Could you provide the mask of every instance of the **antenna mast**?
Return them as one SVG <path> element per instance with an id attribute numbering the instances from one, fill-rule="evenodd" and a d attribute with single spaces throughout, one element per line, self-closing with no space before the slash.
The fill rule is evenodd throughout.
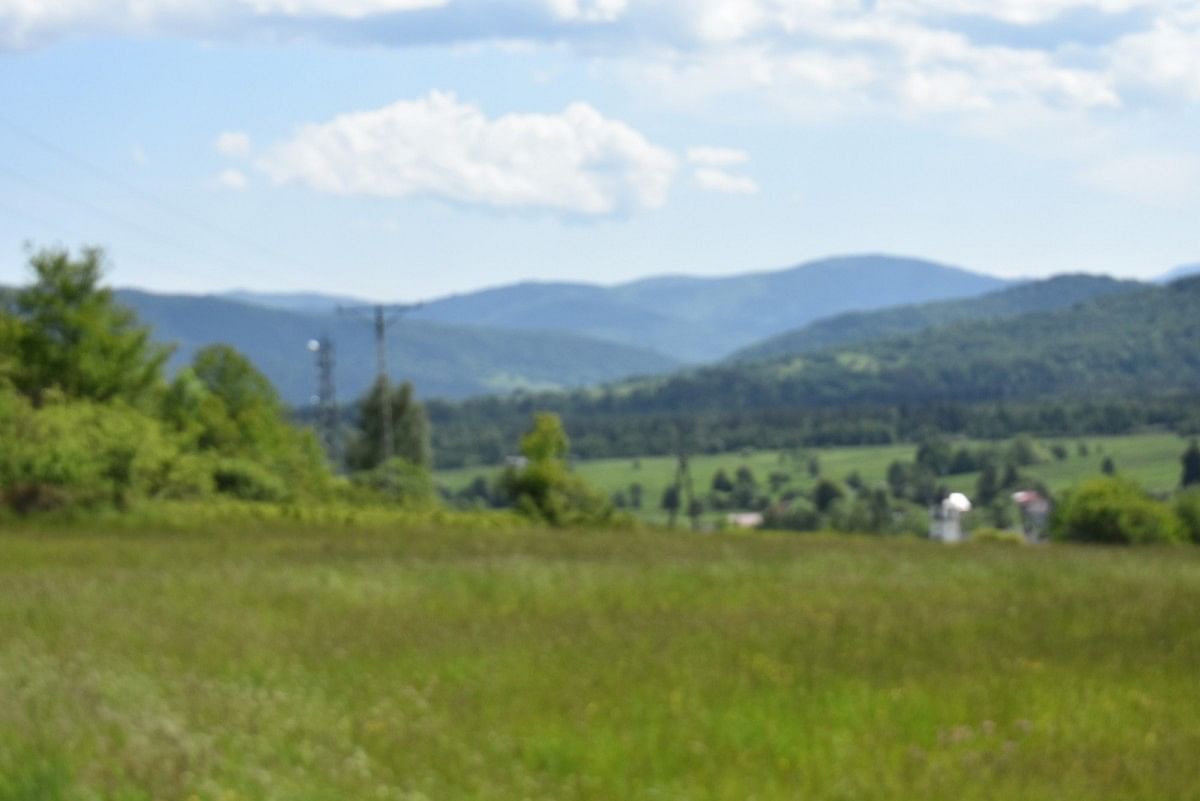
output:
<path id="1" fill-rule="evenodd" d="M 403 314 L 420 308 L 422 304 L 396 304 L 388 305 L 379 304 L 372 306 L 338 306 L 339 314 L 360 317 L 365 313 L 371 313 L 376 344 L 377 370 L 377 384 L 380 389 L 380 446 L 381 462 L 389 461 L 395 454 L 395 448 L 387 351 L 387 332 L 389 326 L 399 320 Z"/>

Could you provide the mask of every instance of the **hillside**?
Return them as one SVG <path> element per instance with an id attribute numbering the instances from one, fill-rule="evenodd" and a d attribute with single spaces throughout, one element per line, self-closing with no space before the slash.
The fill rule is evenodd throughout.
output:
<path id="1" fill-rule="evenodd" d="M 799 329 L 775 336 L 737 352 L 730 358 L 735 361 L 752 361 L 810 352 L 903 334 L 908 334 L 957 322 L 1013 317 L 1028 313 L 1066 308 L 1097 297 L 1134 290 L 1144 285 L 1135 281 L 1123 281 L 1105 276 L 1081 275 L 1064 275 L 1009 287 L 977 297 L 902 306 L 870 312 L 850 312 L 819 320 Z"/>
<path id="2" fill-rule="evenodd" d="M 599 456 L 670 452 L 676 426 L 706 431 L 696 447 L 719 450 L 731 447 L 785 447 L 814 442 L 854 444 L 891 441 L 924 425 L 981 436 L 1011 435 L 1020 431 L 1118 433 L 1139 419 L 1166 425 L 1190 415 L 1200 424 L 1193 402 L 1156 406 L 1148 400 L 1200 392 L 1200 276 L 1163 287 L 1153 286 L 1112 294 L 1056 311 L 1032 313 L 1013 318 L 959 322 L 911 334 L 752 363 L 728 363 L 589 390 L 435 407 L 435 446 L 444 465 L 487 459 L 496 449 L 485 441 L 510 442 L 536 408 L 562 412 L 580 455 Z M 1040 404 L 1033 417 L 1022 418 L 1018 406 Z M 990 407 L 976 419 L 970 407 Z"/>
<path id="3" fill-rule="evenodd" d="M 1200 383 L 1200 281 L 1199 276 L 1162 287 L 1149 287 L 1099 298 L 1058 311 L 1030 313 L 1016 318 L 959 322 L 921 332 L 747 365 L 722 365 L 620 385 L 612 390 L 619 403 L 632 408 L 659 410 L 741 408 L 765 408 L 778 405 L 833 405 L 849 403 L 914 403 L 938 401 L 967 402 L 1134 394 L 1150 390 L 1200 390 Z"/>
<path id="4" fill-rule="evenodd" d="M 450 325 L 406 319 L 395 326 L 388 343 L 392 379 L 412 381 L 421 396 L 458 398 L 523 389 L 567 388 L 610 381 L 626 376 L 662 372 L 678 365 L 670 359 L 650 351 L 566 334 L 547 334 Z M 307 404 L 315 388 L 315 367 L 307 346 L 309 340 L 327 334 L 334 339 L 337 357 L 336 387 L 343 402 L 359 396 L 374 378 L 376 352 L 370 323 L 331 314 L 305 313 L 256 306 L 213 297 L 161 295 L 132 290 L 119 290 L 118 297 L 154 329 L 156 339 L 179 345 L 171 362 L 174 367 L 187 362 L 198 348 L 217 342 L 228 343 L 247 355 L 270 379 L 289 403 Z"/>
<path id="5" fill-rule="evenodd" d="M 876 309 L 898 305 L 974 296 L 1003 287 L 1004 280 L 922 260 L 874 255 L 829 258 L 784 270 L 715 278 L 672 276 L 647 279 L 610 287 L 573 283 L 521 283 L 430 301 L 413 317 L 442 323 L 482 325 L 515 330 L 548 330 L 572 333 L 655 350 L 683 361 L 700 362 L 722 358 L 746 345 L 839 312 Z"/>

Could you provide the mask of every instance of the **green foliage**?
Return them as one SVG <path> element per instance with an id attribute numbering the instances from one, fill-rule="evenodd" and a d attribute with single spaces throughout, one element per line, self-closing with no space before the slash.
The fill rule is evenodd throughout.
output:
<path id="1" fill-rule="evenodd" d="M 249 361 L 227 345 L 207 347 L 166 386 L 159 371 L 168 351 L 150 343 L 149 332 L 100 285 L 100 251 L 88 250 L 75 260 L 65 251 L 49 250 L 32 256 L 35 283 L 13 293 L 9 312 L 0 314 L 0 413 L 0 495 L 7 506 L 21 513 L 107 507 L 125 509 L 137 500 L 206 499 L 216 492 L 255 501 L 324 497 L 332 480 L 314 436 L 291 425 L 273 387 Z"/>
<path id="2" fill-rule="evenodd" d="M 330 478 L 323 453 L 311 431 L 297 429 L 285 418 L 285 408 L 270 383 L 244 356 L 226 345 L 214 345 L 198 352 L 190 369 L 183 369 L 163 394 L 160 404 L 162 416 L 196 452 L 217 457 L 213 477 L 217 491 L 243 499 L 272 500 L 301 495 L 319 495 L 328 491 Z"/>
<path id="3" fill-rule="evenodd" d="M 1200 444 L 1197 440 L 1193 439 L 1181 458 L 1182 464 L 1181 486 L 1186 487 L 1200 484 Z"/>
<path id="4" fill-rule="evenodd" d="M 564 460 L 568 455 L 570 443 L 559 417 L 551 413 L 540 412 L 535 415 L 532 429 L 521 438 L 520 449 L 523 456 L 530 461 L 535 463 Z"/>
<path id="5" fill-rule="evenodd" d="M 1200 488 L 1193 487 L 1178 494 L 1175 499 L 1174 506 L 1175 513 L 1180 523 L 1185 537 L 1194 543 L 1200 545 Z"/>
<path id="6" fill-rule="evenodd" d="M 1068 435 L 1129 432 L 1140 426 L 1160 426 L 1180 430 L 1196 421 L 1194 391 L 1200 384 L 1200 368 L 1191 345 L 1200 335 L 1200 279 L 1164 287 L 1144 287 L 1050 312 L 1026 315 L 1017 320 L 987 320 L 941 326 L 912 334 L 755 363 L 726 363 L 590 390 L 430 407 L 438 435 L 437 450 L 445 465 L 472 457 L 482 433 L 499 427 L 510 434 L 522 425 L 531 405 L 560 413 L 573 433 L 576 455 L 588 458 L 670 453 L 672 426 L 681 420 L 693 423 L 692 452 L 721 452 L 746 447 L 789 448 L 919 441 L 923 430 L 992 440 L 1022 433 Z"/>
<path id="7" fill-rule="evenodd" d="M 22 399 L 9 397 L 0 404 L 0 490 L 7 505 L 19 512 L 49 511 L 73 506 L 90 507 L 110 504 L 122 508 L 138 498 L 168 497 L 178 492 L 181 471 L 188 470 L 178 445 L 156 420 L 123 405 L 66 400 L 49 393 L 43 396 L 43 405 L 36 409 Z"/>
<path id="8" fill-rule="evenodd" d="M 218 458 L 213 471 L 213 481 L 217 491 L 237 499 L 251 501 L 278 501 L 284 498 L 287 492 L 283 483 L 278 477 L 261 465 L 249 459 L 232 457 Z"/>
<path id="9" fill-rule="evenodd" d="M 369 489 L 375 496 L 404 505 L 418 506 L 430 504 L 434 501 L 436 494 L 431 474 L 427 468 L 415 464 L 401 457 L 396 457 L 370 470 L 353 474 L 351 480 L 355 486 Z"/>
<path id="10" fill-rule="evenodd" d="M 971 531 L 969 541 L 973 543 L 1003 545 L 1024 545 L 1026 541 L 1025 537 L 1019 532 L 1009 530 L 993 528 L 982 528 Z"/>
<path id="11" fill-rule="evenodd" d="M 68 398 L 102 402 L 122 400 L 134 405 L 143 402 L 158 385 L 169 350 L 151 343 L 149 329 L 139 325 L 134 314 L 116 303 L 110 290 L 100 287 L 103 256 L 98 249 L 86 249 L 75 259 L 67 250 L 53 249 L 35 253 L 30 260 L 35 282 L 17 291 L 12 304 L 12 318 L 4 323 L 0 338 L 10 340 L 16 363 L 8 367 L 14 385 L 37 405 L 50 393 L 55 391 Z"/>
<path id="12" fill-rule="evenodd" d="M 384 459 L 382 434 L 384 393 L 387 392 L 392 428 L 394 455 L 420 467 L 428 467 L 432 461 L 429 423 L 424 407 L 416 400 L 412 385 L 407 382 L 393 388 L 379 380 L 359 402 L 357 409 L 357 433 L 347 450 L 347 465 L 356 470 L 368 470 L 379 466 Z"/>
<path id="13" fill-rule="evenodd" d="M 1149 544 L 1179 542 L 1182 538 L 1181 526 L 1169 506 L 1151 497 L 1137 484 L 1126 479 L 1106 477 L 1088 481 L 1066 494 L 1055 511 L 1051 528 L 1052 536 L 1059 540 L 1108 544 Z"/>
<path id="14" fill-rule="evenodd" d="M 522 467 L 509 467 L 501 476 L 500 489 L 517 511 L 532 518 L 560 527 L 614 523 L 617 519 L 611 500 L 594 491 L 576 474 L 570 471 L 566 461 L 569 441 L 558 417 L 553 414 L 542 413 L 535 415 L 533 427 L 521 440 L 521 449 L 528 462 Z"/>

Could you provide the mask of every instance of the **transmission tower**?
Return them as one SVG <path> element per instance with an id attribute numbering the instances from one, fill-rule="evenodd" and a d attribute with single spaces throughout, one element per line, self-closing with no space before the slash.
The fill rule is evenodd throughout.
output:
<path id="1" fill-rule="evenodd" d="M 335 350 L 333 341 L 328 335 L 324 335 L 319 339 L 310 341 L 309 348 L 315 355 L 317 368 L 317 392 L 315 399 L 317 410 L 317 424 L 321 438 L 331 462 L 335 465 L 340 465 L 339 417 L 336 399 L 335 382 Z"/>
<path id="2" fill-rule="evenodd" d="M 683 509 L 690 519 L 693 530 L 699 530 L 699 517 L 695 502 L 693 481 L 690 469 L 690 457 L 685 446 L 684 426 L 677 423 L 675 429 L 677 463 L 674 482 L 676 501 L 676 509 L 671 511 L 670 518 L 670 526 L 674 528 L 676 516 L 679 509 Z"/>
<path id="3" fill-rule="evenodd" d="M 362 318 L 365 314 L 372 316 L 376 347 L 377 369 L 377 383 L 380 388 L 381 458 L 385 463 L 395 456 L 395 445 L 391 404 L 390 382 L 388 373 L 387 340 L 388 327 L 406 313 L 420 308 L 422 304 L 395 304 L 389 305 L 378 304 L 371 306 L 339 306 L 338 310 L 340 314 Z"/>

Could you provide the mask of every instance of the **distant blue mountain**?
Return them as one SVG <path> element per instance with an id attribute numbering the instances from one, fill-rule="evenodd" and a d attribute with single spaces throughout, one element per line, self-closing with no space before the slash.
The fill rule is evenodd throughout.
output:
<path id="1" fill-rule="evenodd" d="M 387 346 L 393 380 L 412 380 L 419 395 L 426 397 L 461 398 L 484 394 L 502 394 L 517 390 L 579 387 L 629 376 L 657 373 L 675 368 L 679 363 L 652 351 L 563 333 L 548 334 L 404 319 L 392 327 Z M 367 389 L 375 375 L 375 346 L 370 321 L 340 316 L 333 312 L 308 313 L 254 305 L 215 296 L 160 295 L 134 290 L 117 290 L 118 299 L 153 328 L 156 340 L 176 345 L 172 367 L 184 365 L 200 347 L 215 343 L 230 344 L 250 358 L 291 404 L 307 404 L 316 386 L 314 359 L 307 349 L 309 340 L 328 334 L 335 343 L 337 392 L 343 401 L 355 399 Z"/>
<path id="2" fill-rule="evenodd" d="M 1183 265 L 1173 269 L 1156 279 L 1156 283 L 1167 283 L 1194 275 L 1200 274 L 1200 263 Z"/>
<path id="3" fill-rule="evenodd" d="M 754 342 L 802 326 L 814 320 L 847 311 L 865 311 L 900 305 L 975 296 L 1007 286 L 1005 280 L 923 260 L 877 255 L 864 255 L 826 259 L 783 270 L 714 278 L 675 276 L 657 277 L 609 287 L 577 283 L 520 283 L 433 300 L 413 315 L 415 319 L 517 330 L 567 332 L 653 350 L 690 363 L 718 359 Z"/>

